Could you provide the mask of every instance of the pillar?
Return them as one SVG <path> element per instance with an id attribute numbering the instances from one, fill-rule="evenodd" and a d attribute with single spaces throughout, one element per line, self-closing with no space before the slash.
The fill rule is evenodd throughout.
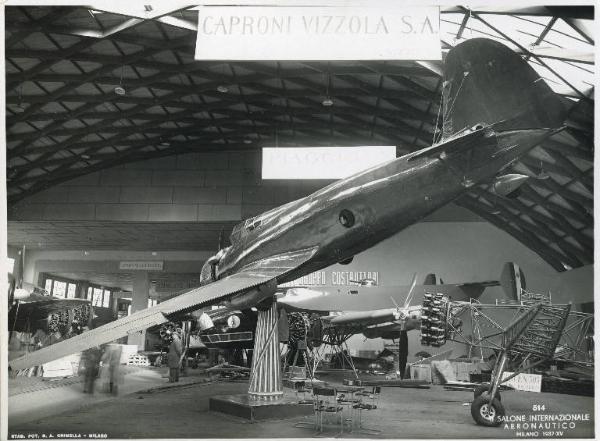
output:
<path id="1" fill-rule="evenodd" d="M 251 398 L 262 400 L 274 400 L 283 396 L 283 390 L 280 363 L 278 328 L 277 324 L 278 320 L 277 306 L 276 302 L 272 302 L 269 308 L 265 310 L 258 309 L 258 319 L 256 331 L 250 381 L 249 384 L 249 394 Z"/>
<path id="2" fill-rule="evenodd" d="M 132 313 L 141 310 L 146 309 L 148 305 L 150 283 L 148 273 L 147 271 L 133 271 L 133 288 L 131 310 Z M 145 350 L 145 331 L 136 332 L 128 336 L 127 343 L 131 345 L 138 345 L 138 351 L 142 351 Z"/>

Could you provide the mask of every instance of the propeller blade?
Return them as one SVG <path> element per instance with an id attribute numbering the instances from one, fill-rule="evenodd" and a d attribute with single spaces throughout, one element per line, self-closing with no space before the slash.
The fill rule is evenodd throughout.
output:
<path id="1" fill-rule="evenodd" d="M 417 275 L 417 273 L 414 273 L 410 288 L 407 296 L 405 300 L 403 308 L 405 309 L 409 306 L 412 299 L 414 293 L 414 289 L 416 285 Z"/>
<path id="2" fill-rule="evenodd" d="M 397 310 L 400 310 L 400 308 L 398 304 L 392 296 L 390 296 L 390 298 L 392 302 Z"/>
<path id="3" fill-rule="evenodd" d="M 408 336 L 407 331 L 403 330 L 404 331 L 400 331 L 399 344 L 399 364 L 400 378 L 403 379 L 405 373 L 408 355 L 409 350 L 408 345 Z"/>

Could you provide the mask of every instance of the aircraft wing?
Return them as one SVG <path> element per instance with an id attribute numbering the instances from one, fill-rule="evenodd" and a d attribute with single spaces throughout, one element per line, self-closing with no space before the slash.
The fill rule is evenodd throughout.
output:
<path id="1" fill-rule="evenodd" d="M 390 308 L 388 309 L 383 309 L 367 311 L 359 311 L 347 312 L 337 316 L 327 319 L 330 324 L 336 326 L 366 326 L 390 322 L 396 320 L 396 314 L 397 312 L 395 308 Z"/>
<path id="2" fill-rule="evenodd" d="M 58 299 L 48 298 L 44 300 L 28 302 L 19 302 L 18 314 L 24 316 L 34 319 L 38 317 L 44 317 L 54 313 L 79 307 L 85 305 L 89 305 L 92 303 L 88 300 L 82 299 Z"/>
<path id="3" fill-rule="evenodd" d="M 455 284 L 456 286 L 463 287 L 468 287 L 472 286 L 477 287 L 485 287 L 500 286 L 500 282 L 491 280 L 490 281 L 472 282 L 468 282 Z"/>
<path id="4" fill-rule="evenodd" d="M 138 311 L 128 316 L 41 349 L 10 361 L 9 364 L 13 369 L 18 370 L 38 365 L 78 352 L 97 346 L 145 329 L 168 322 L 168 316 L 175 313 L 194 309 L 218 299 L 261 284 L 271 280 L 271 276 L 248 275 L 243 273 L 239 273 L 207 285 L 199 287 L 150 308 Z"/>
<path id="5" fill-rule="evenodd" d="M 41 364 L 112 341 L 116 339 L 169 321 L 171 315 L 188 312 L 218 301 L 224 298 L 268 282 L 306 262 L 315 253 L 315 248 L 288 253 L 284 256 L 276 256 L 256 263 L 244 269 L 240 272 L 192 290 L 163 302 L 153 307 L 136 312 L 128 316 L 23 356 L 9 361 L 9 366 L 14 370 L 24 369 Z"/>

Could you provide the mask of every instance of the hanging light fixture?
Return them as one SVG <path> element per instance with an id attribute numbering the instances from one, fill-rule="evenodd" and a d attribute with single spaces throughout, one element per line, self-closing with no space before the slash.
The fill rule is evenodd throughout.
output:
<path id="1" fill-rule="evenodd" d="M 334 102 L 333 101 L 330 97 L 326 97 L 322 102 L 322 105 L 326 107 L 330 107 L 333 106 Z"/>
<path id="2" fill-rule="evenodd" d="M 543 161 L 540 161 L 540 167 L 541 171 L 540 172 L 537 176 L 537 179 L 544 180 L 549 179 L 550 177 L 550 176 L 544 169 L 543 165 Z"/>
<path id="3" fill-rule="evenodd" d="M 334 105 L 334 102 L 330 96 L 329 91 L 330 91 L 331 79 L 329 66 L 328 62 L 327 76 L 326 91 L 326 95 L 325 99 L 321 102 L 322 105 L 326 107 L 330 107 Z"/>
<path id="4" fill-rule="evenodd" d="M 13 108 L 13 111 L 16 113 L 23 113 L 25 109 L 24 108 L 22 101 L 23 88 L 23 84 L 22 83 L 19 89 L 19 97 L 18 95 L 19 100 L 18 105 Z"/>
<path id="5" fill-rule="evenodd" d="M 122 66 L 120 79 L 119 84 L 119 85 L 114 88 L 115 95 L 116 94 L 120 96 L 124 96 L 126 93 L 126 91 L 122 85 L 123 76 L 124 66 Z"/>
<path id="6" fill-rule="evenodd" d="M 229 92 L 229 88 L 225 85 L 223 84 L 221 84 L 217 86 L 216 90 L 221 93 L 225 93 Z M 224 80 L 225 74 L 225 64 L 223 63 L 221 67 L 221 75 Z"/>

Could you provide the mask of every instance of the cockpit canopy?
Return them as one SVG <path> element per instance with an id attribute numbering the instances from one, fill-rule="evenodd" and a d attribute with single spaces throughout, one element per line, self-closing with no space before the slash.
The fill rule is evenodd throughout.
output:
<path id="1" fill-rule="evenodd" d="M 256 216 L 239 223 L 234 227 L 230 236 L 230 241 L 232 245 L 238 243 L 244 238 L 247 233 L 252 231 L 259 227 L 262 223 L 263 216 Z"/>

